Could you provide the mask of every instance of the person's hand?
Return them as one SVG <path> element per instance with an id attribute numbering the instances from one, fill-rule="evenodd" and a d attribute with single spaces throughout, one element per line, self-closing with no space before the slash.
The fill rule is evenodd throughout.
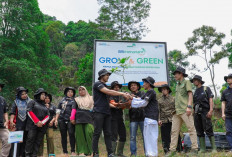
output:
<path id="1" fill-rule="evenodd" d="M 46 107 L 49 108 L 49 104 L 45 104 Z"/>
<path id="2" fill-rule="evenodd" d="M 10 121 L 10 126 L 12 130 L 16 125 L 13 121 Z"/>
<path id="3" fill-rule="evenodd" d="M 187 108 L 186 111 L 187 116 L 190 116 L 192 112 L 192 109 L 191 108 Z"/>
<path id="4" fill-rule="evenodd" d="M 226 115 L 225 117 L 225 114 L 222 114 L 222 118 L 225 122 Z"/>
<path id="5" fill-rule="evenodd" d="M 49 127 L 52 127 L 53 126 L 53 122 L 50 122 L 49 125 Z"/>
<path id="6" fill-rule="evenodd" d="M 71 122 L 74 126 L 75 124 L 75 120 L 71 120 Z"/>
<path id="7" fill-rule="evenodd" d="M 126 100 L 133 99 L 133 98 L 130 94 L 124 93 L 123 96 Z"/>
<path id="8" fill-rule="evenodd" d="M 57 128 L 58 124 L 58 121 L 56 119 L 55 121 L 55 125 Z"/>
<path id="9" fill-rule="evenodd" d="M 212 112 L 214 111 L 209 111 L 206 116 L 206 117 L 211 119 L 212 115 Z"/>
<path id="10" fill-rule="evenodd" d="M 43 125 L 43 124 L 40 120 L 37 124 L 36 122 L 37 127 L 42 127 Z"/>
<path id="11" fill-rule="evenodd" d="M 4 123 L 4 127 L 7 129 L 8 129 L 8 125 L 9 121 L 7 121 Z"/>
<path id="12" fill-rule="evenodd" d="M 159 126 L 162 126 L 162 121 L 159 120 L 158 123 Z"/>

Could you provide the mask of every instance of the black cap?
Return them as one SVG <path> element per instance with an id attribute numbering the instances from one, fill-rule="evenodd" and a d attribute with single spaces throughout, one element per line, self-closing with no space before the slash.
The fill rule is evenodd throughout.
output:
<path id="1" fill-rule="evenodd" d="M 39 88 L 34 94 L 34 98 L 36 98 L 36 96 L 41 94 L 42 93 L 48 94 L 47 93 L 43 88 Z"/>
<path id="2" fill-rule="evenodd" d="M 194 79 L 196 79 L 200 81 L 202 85 L 203 84 L 206 82 L 202 81 L 202 77 L 200 75 L 196 75 L 190 80 L 193 84 Z"/>
<path id="3" fill-rule="evenodd" d="M 21 86 L 22 87 L 18 87 L 16 90 L 16 93 L 18 93 L 22 91 L 24 91 L 28 93 L 28 89 L 25 88 Z"/>
<path id="4" fill-rule="evenodd" d="M 73 93 L 73 97 L 75 97 L 76 91 L 73 87 L 67 87 L 66 89 L 65 87 L 64 94 L 66 97 L 67 95 L 68 90 L 72 90 L 74 94 Z"/>
<path id="5" fill-rule="evenodd" d="M 107 74 L 111 75 L 111 72 L 110 72 L 105 69 L 103 69 L 99 71 L 98 74 L 99 75 L 98 80 L 100 80 L 101 76 L 103 76 Z"/>
<path id="6" fill-rule="evenodd" d="M 151 86 L 152 88 L 156 87 L 154 85 L 155 81 L 152 77 L 148 76 L 148 77 L 141 80 L 144 82 L 148 82 Z"/>
<path id="7" fill-rule="evenodd" d="M 162 88 L 167 88 L 169 91 L 169 95 L 172 91 L 169 86 L 168 84 L 164 84 L 162 85 L 160 86 L 162 87 L 158 87 L 158 91 L 161 93 L 162 92 Z"/>
<path id="8" fill-rule="evenodd" d="M 131 84 L 134 83 L 138 85 L 139 89 L 138 90 L 142 89 L 141 88 L 141 86 L 139 82 L 134 81 L 130 81 L 128 84 L 128 88 L 130 91 Z"/>
<path id="9" fill-rule="evenodd" d="M 178 72 L 182 73 L 184 77 L 187 77 L 189 75 L 184 72 L 187 71 L 183 68 L 179 66 L 178 66 L 174 72 L 173 73 L 174 76 L 176 72 Z"/>
<path id="10" fill-rule="evenodd" d="M 225 79 L 226 83 L 228 78 L 232 78 L 232 74 L 227 75 L 229 76 L 224 76 L 224 81 Z"/>
<path id="11" fill-rule="evenodd" d="M 122 84 L 118 84 L 120 83 L 118 81 L 114 81 L 111 83 L 111 87 L 109 88 L 113 89 L 117 84 L 121 90 L 122 87 Z"/>

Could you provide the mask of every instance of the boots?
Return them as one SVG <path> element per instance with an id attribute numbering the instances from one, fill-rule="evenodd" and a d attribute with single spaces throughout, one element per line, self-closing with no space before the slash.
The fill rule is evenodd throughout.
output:
<path id="1" fill-rule="evenodd" d="M 199 137 L 200 145 L 200 153 L 205 153 L 206 151 L 205 138 L 206 137 Z"/>
<path id="2" fill-rule="evenodd" d="M 122 157 L 127 157 L 123 155 L 123 151 L 125 143 L 126 142 L 118 142 L 117 149 L 117 156 Z"/>
<path id="3" fill-rule="evenodd" d="M 118 142 L 112 141 L 112 151 L 114 155 L 115 155 L 117 143 Z"/>
<path id="4" fill-rule="evenodd" d="M 212 148 L 212 153 L 217 153 L 217 148 L 215 144 L 215 138 L 216 137 L 212 136 L 210 137 L 209 137 Z"/>

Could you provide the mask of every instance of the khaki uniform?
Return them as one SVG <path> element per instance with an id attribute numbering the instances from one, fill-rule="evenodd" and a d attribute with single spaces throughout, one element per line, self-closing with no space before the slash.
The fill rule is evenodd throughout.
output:
<path id="1" fill-rule="evenodd" d="M 158 100 L 159 114 L 159 120 L 163 122 L 161 123 L 165 123 L 172 122 L 173 113 L 175 112 L 175 101 L 173 97 L 169 95 L 167 96 L 163 96 Z"/>
<path id="2" fill-rule="evenodd" d="M 190 137 L 192 144 L 192 149 L 193 149 L 197 150 L 198 148 L 196 131 L 194 125 L 193 115 L 187 116 L 186 111 L 188 103 L 188 92 L 192 92 L 192 86 L 190 81 L 188 80 L 183 79 L 182 81 L 178 82 L 176 88 L 175 105 L 176 113 L 173 115 L 172 122 L 171 140 L 170 149 L 171 151 L 175 151 L 177 145 L 179 133 L 183 122 L 185 123 L 188 129 L 189 135 L 190 133 Z"/>

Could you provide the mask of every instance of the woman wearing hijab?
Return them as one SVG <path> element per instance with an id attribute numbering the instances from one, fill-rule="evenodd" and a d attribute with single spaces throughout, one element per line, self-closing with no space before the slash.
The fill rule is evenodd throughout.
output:
<path id="1" fill-rule="evenodd" d="M 23 143 L 21 143 L 17 144 L 17 154 L 16 156 L 24 157 L 25 155 L 25 147 L 26 143 L 27 135 L 28 132 L 25 130 L 26 126 L 26 122 L 28 117 L 27 114 L 27 108 L 28 104 L 31 99 L 28 97 L 27 92 L 28 94 L 28 89 L 26 89 L 23 87 L 18 87 L 16 90 L 16 98 L 13 103 L 11 108 L 10 117 L 10 126 L 11 130 L 18 131 L 24 131 L 23 139 Z M 13 153 L 14 148 L 12 143 L 11 151 L 11 155 L 12 157 Z"/>
<path id="2" fill-rule="evenodd" d="M 71 149 L 71 155 L 76 155 L 75 150 L 75 125 L 74 125 L 70 122 L 70 118 L 72 110 L 72 109 L 76 104 L 75 100 L 74 99 L 76 91 L 75 90 L 73 87 L 67 87 L 64 91 L 64 93 L 65 97 L 61 100 L 58 106 L 57 111 L 55 124 L 59 123 L 59 125 L 61 136 L 61 140 L 63 151 L 66 157 L 68 155 L 67 144 L 67 131 L 69 134 L 69 138 Z"/>
<path id="3" fill-rule="evenodd" d="M 93 151 L 92 150 L 92 138 L 94 129 L 93 124 L 92 114 L 91 112 L 93 108 L 93 104 L 94 104 L 92 96 L 90 96 L 88 92 L 84 86 L 80 86 L 78 89 L 79 93 L 79 95 L 76 99 L 75 97 L 76 105 L 73 107 L 72 112 L 70 119 L 73 124 L 75 124 L 76 145 L 76 148 L 77 154 L 82 155 L 91 155 Z"/>
<path id="4" fill-rule="evenodd" d="M 52 96 L 51 94 L 47 94 L 45 98 L 45 104 L 49 111 L 49 115 L 50 113 L 48 124 L 48 128 L 46 132 L 47 148 L 47 152 L 48 156 L 50 154 L 54 154 L 54 147 L 53 134 L 54 136 L 53 131 L 53 127 L 56 117 L 56 107 L 51 103 L 52 101 Z M 38 156 L 43 156 L 44 142 L 41 142 L 39 150 Z"/>
<path id="5" fill-rule="evenodd" d="M 35 93 L 34 96 L 34 100 L 32 100 L 28 103 L 27 108 L 27 113 L 29 117 L 26 124 L 26 131 L 28 131 L 28 137 L 27 135 L 26 145 L 25 149 L 26 157 L 36 157 L 39 149 L 40 144 L 43 140 L 44 135 L 46 132 L 47 127 L 47 123 L 49 119 L 49 111 L 45 105 L 45 96 L 47 93 L 43 88 L 39 88 Z"/>

